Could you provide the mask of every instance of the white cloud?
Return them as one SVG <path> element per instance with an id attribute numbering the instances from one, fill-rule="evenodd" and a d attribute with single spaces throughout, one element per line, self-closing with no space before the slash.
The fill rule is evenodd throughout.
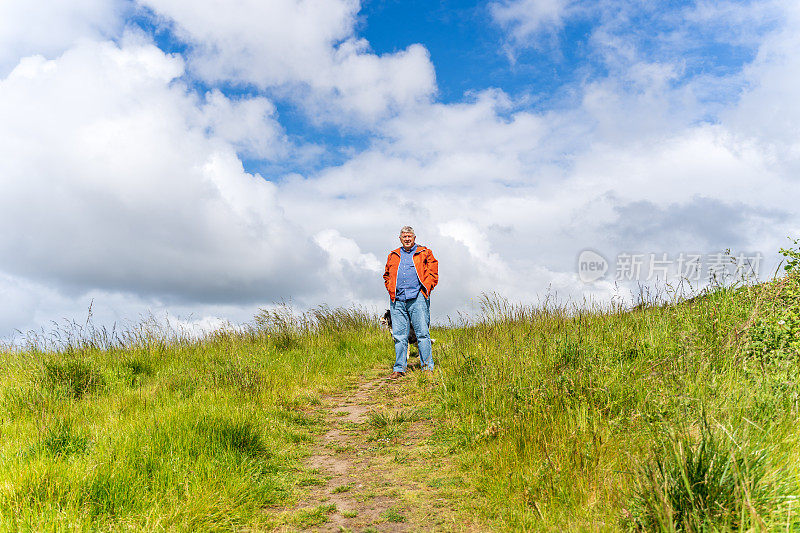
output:
<path id="1" fill-rule="evenodd" d="M 499 255 L 492 251 L 491 243 L 484 232 L 476 225 L 466 220 L 455 219 L 438 224 L 438 231 L 444 237 L 450 238 L 464 246 L 469 254 L 471 266 L 482 275 L 485 280 L 490 281 L 490 285 L 496 288 L 502 288 L 512 281 L 512 275 L 508 267 Z"/>
<path id="2" fill-rule="evenodd" d="M 229 4 L 156 0 L 147 3 L 193 45 L 189 58 L 165 54 L 141 36 L 129 35 L 118 42 L 60 40 L 64 53 L 27 56 L 0 83 L 0 225 L 14 230 L 0 234 L 0 294 L 17 312 L 0 313 L 0 329 L 24 328 L 55 318 L 80 316 L 93 297 L 97 316 L 106 322 L 148 311 L 194 316 L 180 322 L 214 328 L 220 317 L 246 321 L 258 305 L 290 296 L 297 306 L 384 303 L 387 298 L 380 277 L 386 251 L 397 247 L 397 230 L 408 223 L 440 259 L 441 282 L 434 294 L 433 316 L 452 314 L 480 292 L 497 291 L 516 300 L 535 302 L 550 286 L 562 296 L 611 298 L 615 290 L 609 282 L 586 288 L 577 281 L 574 262 L 579 251 L 590 246 L 612 258 L 618 251 L 671 252 L 735 248 L 769 254 L 785 243 L 784 235 L 797 230 L 798 121 L 797 7 L 785 2 L 781 27 L 768 35 L 730 33 L 742 42 L 759 43 L 758 57 L 741 72 L 693 77 L 670 53 L 659 59 L 642 53 L 635 36 L 625 40 L 609 25 L 591 41 L 603 55 L 608 75 L 569 88 L 577 97 L 574 107 L 544 111 L 527 109 L 498 89 L 472 94 L 456 105 L 428 101 L 434 89 L 432 67 L 423 48 L 413 47 L 394 55 L 375 56 L 353 31 L 357 2 L 288 1 Z M 272 100 L 283 91 L 311 115 L 337 114 L 344 128 L 367 131 L 377 133 L 366 150 L 309 176 L 292 175 L 273 182 L 245 172 L 237 154 L 282 161 L 308 149 L 288 141 Z M 197 96 L 184 81 L 186 64 L 209 80 L 241 81 L 270 91 L 259 96 L 230 98 L 217 91 Z M 717 86 L 729 94 L 709 104 L 706 98 Z M 557 25 L 567 13 L 555 16 L 542 24 Z M 697 20 L 710 18 L 707 6 Z M 742 14 L 729 10 L 730 21 Z"/>
<path id="3" fill-rule="evenodd" d="M 279 141 L 281 134 L 273 122 L 228 129 L 221 123 L 214 107 L 272 109 L 266 100 L 230 102 L 220 95 L 211 95 L 211 106 L 197 100 L 177 78 L 183 71 L 183 62 L 130 35 L 120 46 L 106 42 L 80 44 L 53 60 L 29 56 L 0 85 L 0 184 L 4 192 L 0 199 L 0 226 L 13 229 L 0 235 L 0 270 L 78 294 L 91 289 L 130 292 L 188 301 L 255 301 L 281 294 L 299 296 L 315 287 L 317 272 L 308 268 L 322 252 L 285 219 L 274 184 L 244 172 L 233 145 L 255 133 Z"/>
<path id="4" fill-rule="evenodd" d="M 800 58 L 797 53 L 800 42 L 800 6 L 794 2 L 786 2 L 784 9 L 784 23 L 778 30 L 768 35 L 759 49 L 755 60 L 744 69 L 744 77 L 748 87 L 737 104 L 724 112 L 722 116 L 726 124 L 730 124 L 736 135 L 758 145 L 765 154 L 769 154 L 773 165 L 790 164 L 795 171 L 788 174 L 795 177 L 800 167 L 800 107 L 798 100 L 800 89 Z"/>
<path id="5" fill-rule="evenodd" d="M 501 2 L 494 2 L 488 5 L 494 21 L 506 28 L 517 42 L 524 42 L 542 32 L 560 28 L 571 7 L 575 4 L 574 0 L 505 0 Z"/>
<path id="6" fill-rule="evenodd" d="M 140 0 L 142 4 L 173 24 L 178 35 L 194 46 L 188 58 L 195 74 L 209 81 L 231 81 L 277 90 L 286 97 L 296 99 L 315 118 L 337 122 L 347 122 L 341 110 L 362 119 L 375 120 L 394 110 L 427 100 L 435 89 L 434 71 L 426 49 L 418 44 L 398 52 L 379 56 L 370 52 L 368 43 L 353 34 L 360 2 L 353 0 L 238 0 L 234 3 L 215 0 Z"/>
<path id="7" fill-rule="evenodd" d="M 1 348 L 5 337 L 10 336 L 15 329 L 28 328 L 35 324 L 36 312 L 41 300 L 40 291 L 31 290 L 31 284 L 25 280 L 0 273 L 0 300 L 3 304 L 0 308 L 0 346 Z"/>
<path id="8" fill-rule="evenodd" d="M 317 244 L 328 253 L 330 260 L 332 269 L 339 272 L 342 270 L 342 265 L 346 264 L 350 266 L 368 271 L 374 274 L 382 274 L 381 265 L 374 254 L 368 253 L 366 254 L 362 253 L 357 243 L 353 240 L 342 236 L 338 231 L 332 229 L 328 229 L 319 232 L 315 235 L 314 239 Z"/>
<path id="9" fill-rule="evenodd" d="M 55 57 L 77 42 L 86 39 L 109 37 L 119 31 L 122 26 L 121 15 L 124 9 L 124 2 L 117 0 L 3 0 L 0 4 L 0 77 L 5 76 L 22 57 L 34 54 L 40 54 L 49 58 Z"/>
<path id="10" fill-rule="evenodd" d="M 383 271 L 383 265 L 373 253 L 364 253 L 357 242 L 353 239 L 344 236 L 338 231 L 334 229 L 326 229 L 315 233 L 314 242 L 328 254 L 328 260 L 326 265 L 319 265 L 324 271 L 326 289 L 316 295 L 318 304 L 339 305 L 349 305 L 355 302 L 376 305 L 380 300 L 377 296 L 381 294 L 377 289 L 382 285 L 381 278 Z"/>
<path id="11" fill-rule="evenodd" d="M 678 84 L 674 64 L 650 62 L 633 55 L 606 78 L 584 85 L 578 107 L 544 112 L 516 110 L 516 104 L 500 91 L 487 91 L 462 104 L 435 104 L 408 111 L 383 124 L 381 139 L 340 167 L 325 170 L 311 180 L 291 181 L 280 189 L 290 218 L 314 232 L 320 226 L 313 213 L 326 212 L 325 226 L 337 228 L 375 253 L 395 245 L 388 237 L 406 222 L 416 227 L 420 242 L 431 246 L 440 259 L 442 283 L 434 297 L 442 312 L 453 313 L 466 294 L 496 290 L 530 302 L 551 283 L 564 295 L 590 294 L 607 299 L 615 294 L 610 284 L 587 287 L 576 282 L 575 257 L 585 247 L 597 248 L 613 257 L 620 251 L 664 252 L 737 250 L 774 255 L 785 234 L 797 227 L 792 149 L 777 154 L 774 143 L 779 137 L 747 135 L 739 120 L 746 117 L 759 123 L 758 106 L 790 117 L 800 109 L 788 95 L 751 101 L 754 95 L 781 90 L 779 72 L 794 73 L 794 63 L 787 53 L 774 53 L 752 65 L 752 87 L 738 101 L 723 103 L 722 120 L 713 125 L 703 119 L 709 108 L 698 95 L 706 80 Z M 786 121 L 768 121 L 787 143 L 794 142 L 794 127 Z M 768 39 L 763 52 L 776 48 Z M 781 44 L 791 37 L 775 37 Z"/>
<path id="12" fill-rule="evenodd" d="M 207 121 L 206 126 L 212 136 L 230 143 L 246 156 L 264 159 L 274 159 L 285 157 L 291 148 L 276 117 L 275 105 L 265 97 L 253 97 L 235 101 L 226 97 L 218 90 L 213 90 L 206 95 L 206 102 L 202 112 Z"/>
<path id="13" fill-rule="evenodd" d="M 114 334 L 119 334 L 143 324 L 150 328 L 156 328 L 166 335 L 180 333 L 195 335 L 227 327 L 228 323 L 241 324 L 251 321 L 259 306 L 238 303 L 220 304 L 204 304 L 193 301 L 182 303 L 143 296 L 134 293 L 92 289 L 80 295 L 66 294 L 56 289 L 52 283 L 40 284 L 23 278 L 0 274 L 0 294 L 4 304 L 0 309 L 0 347 L 7 345 L 22 345 L 29 339 L 42 343 L 58 344 L 66 339 L 68 330 L 77 334 L 76 326 L 85 329 L 94 325 L 111 340 Z"/>

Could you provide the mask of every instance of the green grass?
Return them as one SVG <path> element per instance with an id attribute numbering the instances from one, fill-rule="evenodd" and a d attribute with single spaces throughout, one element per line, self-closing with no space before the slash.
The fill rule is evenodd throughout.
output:
<path id="1" fill-rule="evenodd" d="M 389 522 L 398 523 L 406 522 L 406 518 L 399 510 L 394 508 L 391 508 L 380 515 L 385 521 Z"/>
<path id="2" fill-rule="evenodd" d="M 474 323 L 434 329 L 437 372 L 401 385 L 415 388 L 421 404 L 396 413 L 372 411 L 364 438 L 382 446 L 422 419 L 434 428 L 430 442 L 461 467 L 458 477 L 429 476 L 429 487 L 465 486 L 477 492 L 463 508 L 476 523 L 489 522 L 498 530 L 661 530 L 665 531 L 800 530 L 800 319 L 800 280 L 791 271 L 788 277 L 758 286 L 717 287 L 688 301 L 630 309 L 565 306 L 525 307 L 486 297 L 483 317 Z M 393 358 L 391 340 L 368 312 L 322 308 L 299 318 L 280 308 L 257 315 L 253 328 L 216 333 L 195 341 L 145 324 L 120 338 L 87 329 L 67 336 L 66 348 L 56 351 L 44 341 L 21 351 L 0 353 L 0 526 L 6 530 L 195 530 L 270 529 L 280 526 L 278 515 L 264 509 L 290 507 L 307 485 L 324 482 L 302 466 L 321 425 L 320 417 L 311 414 L 324 395 L 339 391 L 381 368 L 387 373 Z M 298 528 L 325 523 L 336 506 L 325 505 L 291 515 Z M 413 462 L 411 450 L 393 456 L 397 464 Z M 407 520 L 396 508 L 382 518 L 387 521 Z M 357 434 L 366 428 L 350 424 Z"/>
<path id="3" fill-rule="evenodd" d="M 435 434 L 463 463 L 465 472 L 489 502 L 486 512 L 508 529 L 646 529 L 695 531 L 758 528 L 800 528 L 800 502 L 798 498 L 800 364 L 797 352 L 787 352 L 788 341 L 774 351 L 753 356 L 750 349 L 749 326 L 760 318 L 769 320 L 761 311 L 783 291 L 800 283 L 795 275 L 791 280 L 756 286 L 717 288 L 687 303 L 643 306 L 637 309 L 526 308 L 487 298 L 481 324 L 436 332 L 440 374 L 430 399 L 438 407 L 445 426 Z"/>
<path id="4" fill-rule="evenodd" d="M 262 508 L 292 502 L 297 488 L 310 480 L 301 464 L 319 421 L 302 410 L 319 403 L 319 395 L 345 387 L 384 361 L 390 341 L 371 316 L 356 310 L 334 311 L 317 309 L 317 323 L 297 321 L 291 330 L 270 327 L 261 315 L 261 326 L 236 332 L 217 333 L 197 341 L 143 327 L 120 342 L 108 342 L 108 338 L 72 336 L 68 345 L 58 352 L 35 345 L 25 351 L 0 353 L 0 479 L 0 530 L 124 529 L 149 530 L 196 530 L 266 528 L 275 525 L 273 517 Z M 338 330 L 332 321 L 346 316 Z"/>
<path id="5" fill-rule="evenodd" d="M 329 516 L 337 511 L 337 508 L 335 504 L 323 504 L 311 509 L 300 511 L 296 517 L 296 525 L 303 528 L 307 528 L 320 525 L 325 523 L 329 520 Z"/>
<path id="6" fill-rule="evenodd" d="M 700 438 L 672 434 L 665 446 L 656 450 L 652 461 L 639 469 L 631 516 L 633 524 L 647 530 L 662 530 L 677 526 L 687 531 L 701 531 L 711 529 L 740 530 L 749 527 L 763 527 L 774 506 L 792 500 L 797 486 L 786 486 L 787 479 L 767 479 L 774 451 L 769 443 L 750 444 L 745 435 L 730 434 L 713 427 L 705 420 L 700 429 Z"/>
<path id="7" fill-rule="evenodd" d="M 298 481 L 297 486 L 314 486 L 325 485 L 326 481 L 323 479 L 315 477 L 304 477 Z"/>

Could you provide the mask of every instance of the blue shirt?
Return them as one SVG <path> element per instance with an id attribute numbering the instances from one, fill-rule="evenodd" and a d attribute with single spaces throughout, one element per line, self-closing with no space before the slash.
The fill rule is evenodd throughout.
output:
<path id="1" fill-rule="evenodd" d="M 401 259 L 398 267 L 396 291 L 396 300 L 405 301 L 413 299 L 417 297 L 422 287 L 422 285 L 420 281 L 413 262 L 413 255 L 417 248 L 416 243 L 410 251 L 406 252 L 404 248 L 400 247 L 400 253 Z"/>

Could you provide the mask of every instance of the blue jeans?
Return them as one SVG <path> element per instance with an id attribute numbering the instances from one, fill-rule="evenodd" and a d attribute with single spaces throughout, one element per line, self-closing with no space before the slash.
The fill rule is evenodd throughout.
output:
<path id="1" fill-rule="evenodd" d="M 396 358 L 393 371 L 398 372 L 405 372 L 407 364 L 409 323 L 413 325 L 417 337 L 421 368 L 432 370 L 434 366 L 429 331 L 430 316 L 429 312 L 430 302 L 421 292 L 416 298 L 405 301 L 396 300 L 390 303 L 390 311 L 392 323 L 392 332 L 396 353 Z"/>

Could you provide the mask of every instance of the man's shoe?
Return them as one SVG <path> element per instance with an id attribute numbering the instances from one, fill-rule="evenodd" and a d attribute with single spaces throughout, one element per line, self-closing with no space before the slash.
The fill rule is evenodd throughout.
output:
<path id="1" fill-rule="evenodd" d="M 406 374 L 403 372 L 398 372 L 394 371 L 389 377 L 389 379 L 395 380 L 404 376 Z"/>

